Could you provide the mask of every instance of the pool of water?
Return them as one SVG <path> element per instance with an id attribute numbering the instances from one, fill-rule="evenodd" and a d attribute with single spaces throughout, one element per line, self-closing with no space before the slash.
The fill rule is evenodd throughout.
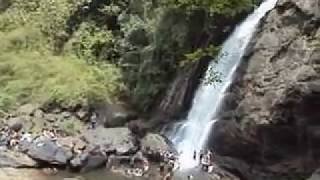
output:
<path id="1" fill-rule="evenodd" d="M 75 173 L 63 172 L 59 172 L 57 175 L 49 176 L 44 180 L 62 180 L 65 178 L 69 178 L 82 177 L 78 179 L 81 180 L 146 180 L 149 178 L 133 177 L 128 177 L 114 173 L 109 172 L 105 170 L 101 169 L 102 170 L 98 170 L 86 173 Z"/>
<path id="2" fill-rule="evenodd" d="M 56 176 L 50 177 L 45 180 L 63 180 L 63 178 L 70 178 L 80 176 L 84 178 L 83 180 L 160 180 L 164 179 L 160 177 L 155 174 L 150 175 L 150 177 L 127 177 L 113 173 L 108 172 L 104 170 L 97 170 L 99 171 L 95 171 L 83 174 L 72 174 L 64 172 Z M 193 180 L 210 180 L 213 178 L 210 175 L 197 169 L 193 169 L 185 171 L 180 171 L 176 172 L 173 179 L 176 180 L 186 180 L 188 175 L 193 175 Z"/>
<path id="3" fill-rule="evenodd" d="M 44 179 L 40 179 L 43 180 L 62 180 L 65 178 L 71 178 L 82 177 L 78 179 L 81 180 L 161 180 L 163 179 L 155 174 L 152 174 L 148 177 L 128 177 L 118 174 L 109 172 L 103 169 L 99 170 L 98 170 L 86 173 L 76 173 L 64 172 L 60 172 L 56 175 L 52 176 L 48 176 Z M 188 175 L 192 175 L 194 176 L 193 180 L 208 180 L 212 179 L 209 174 L 202 172 L 198 169 L 193 169 L 191 170 L 183 171 L 179 171 L 175 173 L 174 180 L 186 180 Z"/>

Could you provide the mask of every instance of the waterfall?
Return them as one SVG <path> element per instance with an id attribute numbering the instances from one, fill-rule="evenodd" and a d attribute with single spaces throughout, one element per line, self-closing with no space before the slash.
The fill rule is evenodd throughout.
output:
<path id="1" fill-rule="evenodd" d="M 218 63 L 212 62 L 209 66 L 205 76 L 209 76 L 211 67 L 213 68 L 222 74 L 221 83 L 207 84 L 202 83 L 197 91 L 193 100 L 192 106 L 185 121 L 177 123 L 167 134 L 168 138 L 172 140 L 173 143 L 181 154 L 179 158 L 181 169 L 186 169 L 194 167 L 199 163 L 193 159 L 193 152 L 195 151 L 199 152 L 205 146 L 213 124 L 216 121 L 215 116 L 222 101 L 224 95 L 227 89 L 230 85 L 233 79 L 233 75 L 238 66 L 253 35 L 259 22 L 265 15 L 268 11 L 275 7 L 277 0 L 265 0 L 246 20 L 239 25 L 223 45 L 219 57 Z"/>

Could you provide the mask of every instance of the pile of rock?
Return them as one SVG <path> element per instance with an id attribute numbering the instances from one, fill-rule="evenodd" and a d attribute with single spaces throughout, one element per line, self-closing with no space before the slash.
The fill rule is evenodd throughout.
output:
<path id="1" fill-rule="evenodd" d="M 54 167 L 69 168 L 78 171 L 88 171 L 105 166 L 109 167 L 123 167 L 134 168 L 138 167 L 145 173 L 149 168 L 149 161 L 156 161 L 156 159 L 146 157 L 144 149 L 147 149 L 159 147 L 159 149 L 168 149 L 169 147 L 162 136 L 155 134 L 149 134 L 141 139 L 134 136 L 128 128 L 110 128 L 98 127 L 94 129 L 89 129 L 84 131 L 79 135 L 75 137 L 68 136 L 66 137 L 56 134 L 54 130 L 43 129 L 41 134 L 32 134 L 21 131 L 21 126 L 17 129 L 12 129 L 13 127 L 6 126 L 0 133 L 0 149 L 2 149 L 0 153 L 0 167 L 42 167 L 40 168 Z M 12 143 L 13 139 L 15 143 Z"/>

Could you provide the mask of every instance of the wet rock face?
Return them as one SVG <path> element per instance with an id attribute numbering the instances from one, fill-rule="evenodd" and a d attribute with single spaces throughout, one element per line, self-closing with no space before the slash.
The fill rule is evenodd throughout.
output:
<path id="1" fill-rule="evenodd" d="M 158 134 L 156 134 L 148 133 L 145 137 L 141 139 L 141 147 L 143 150 L 148 149 L 152 150 L 153 151 L 163 150 L 164 151 L 169 151 L 170 149 L 169 145 L 166 141 L 165 138 Z"/>
<path id="2" fill-rule="evenodd" d="M 240 158 L 246 161 L 265 164 L 274 163 L 291 158 L 306 156 L 312 151 L 311 159 L 318 159 L 320 153 L 319 142 L 320 95 L 319 91 L 320 83 L 320 46 L 318 45 L 320 37 L 320 25 L 319 0 L 279 0 L 277 6 L 263 20 L 251 43 L 247 53 L 239 69 L 239 73 L 235 82 L 230 88 L 230 92 L 237 95 L 226 104 L 231 104 L 232 108 L 224 107 L 230 112 L 229 116 L 224 115 L 222 121 L 217 123 L 210 142 L 212 147 L 220 154 Z M 306 166 L 310 168 L 312 163 L 307 163 Z"/>

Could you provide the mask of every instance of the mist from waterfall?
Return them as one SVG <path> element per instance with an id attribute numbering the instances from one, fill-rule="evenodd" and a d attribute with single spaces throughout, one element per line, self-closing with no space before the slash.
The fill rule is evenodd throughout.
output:
<path id="1" fill-rule="evenodd" d="M 168 138 L 172 140 L 178 151 L 182 153 L 179 158 L 181 169 L 185 169 L 192 168 L 198 165 L 197 161 L 193 160 L 193 152 L 195 151 L 199 152 L 206 144 L 209 135 L 213 125 L 216 120 L 215 117 L 226 91 L 232 82 L 234 73 L 237 68 L 254 33 L 259 22 L 265 15 L 268 11 L 275 7 L 277 0 L 265 0 L 246 20 L 239 25 L 223 45 L 220 53 L 218 63 L 212 62 L 209 66 L 205 76 L 209 76 L 211 67 L 212 68 L 221 73 L 221 77 L 222 83 L 206 84 L 202 83 L 197 91 L 193 100 L 192 106 L 185 121 L 180 122 L 174 125 L 174 127 L 167 134 Z"/>

